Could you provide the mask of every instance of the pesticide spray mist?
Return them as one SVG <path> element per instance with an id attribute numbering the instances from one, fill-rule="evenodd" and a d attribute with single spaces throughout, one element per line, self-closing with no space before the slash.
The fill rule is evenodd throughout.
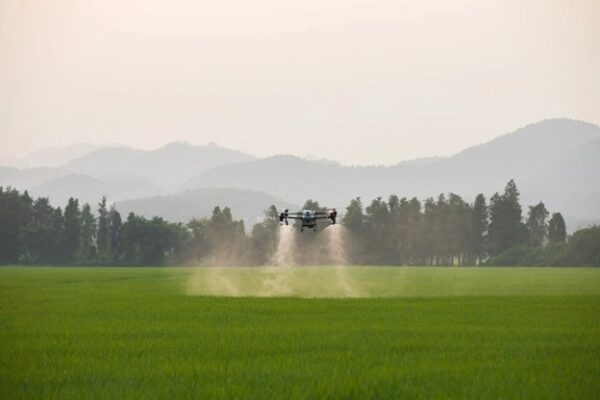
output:
<path id="1" fill-rule="evenodd" d="M 342 225 L 331 225 L 320 232 L 313 243 L 305 248 L 298 249 L 298 230 L 292 226 L 283 225 L 279 228 L 276 248 L 268 267 L 241 268 L 213 267 L 198 267 L 192 275 L 186 289 L 187 294 L 194 295 L 237 297 L 243 296 L 254 297 L 279 297 L 283 296 L 298 297 L 324 298 L 341 297 L 364 297 L 365 293 L 349 274 L 347 251 L 348 239 L 348 232 Z M 311 259 L 315 264 L 328 266 L 318 268 L 298 266 L 295 258 L 299 250 L 310 253 Z"/>
<path id="2" fill-rule="evenodd" d="M 295 234 L 296 230 L 292 226 L 284 225 L 279 227 L 278 238 L 276 250 L 271 261 L 271 265 L 281 267 L 290 267 L 295 265 L 294 256 L 295 243 L 296 239 Z"/>
<path id="3" fill-rule="evenodd" d="M 363 297 L 364 293 L 356 282 L 352 280 L 348 273 L 348 260 L 347 253 L 348 237 L 349 233 L 344 226 L 336 224 L 328 226 L 323 232 L 325 245 L 327 246 L 327 253 L 328 260 L 333 266 L 334 278 L 334 282 L 338 287 L 339 294 L 343 297 Z"/>
<path id="4" fill-rule="evenodd" d="M 298 267 L 294 259 L 297 250 L 296 229 L 290 226 L 281 226 L 279 233 L 278 245 L 272 260 L 272 267 L 267 268 L 264 276 L 261 296 L 289 296 L 312 297 L 362 297 L 363 293 L 358 286 L 351 278 L 348 273 L 348 261 L 346 249 L 348 232 L 342 225 L 331 225 L 318 234 L 314 245 L 302 250 L 311 252 L 311 257 L 317 264 L 329 266 L 322 268 Z"/>
<path id="5" fill-rule="evenodd" d="M 294 290 L 292 285 L 293 277 L 293 272 L 292 267 L 296 265 L 294 258 L 295 242 L 296 244 L 295 230 L 292 226 L 284 225 L 279 229 L 276 249 L 270 263 L 272 266 L 266 268 L 264 274 L 262 282 L 262 288 L 259 295 L 264 297 L 277 296 L 290 296 L 294 295 Z"/>

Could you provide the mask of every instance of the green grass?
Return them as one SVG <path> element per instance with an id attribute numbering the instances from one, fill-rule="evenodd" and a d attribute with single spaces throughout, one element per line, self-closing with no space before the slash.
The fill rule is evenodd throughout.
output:
<path id="1" fill-rule="evenodd" d="M 289 270 L 280 275 L 269 269 L 239 269 L 197 270 L 181 268 L 0 268 L 0 399 L 25 398 L 227 398 L 275 399 L 324 398 L 551 398 L 600 399 L 600 269 L 508 268 L 309 268 Z M 213 297 L 193 295 L 224 291 L 237 295 L 288 295 L 300 297 Z M 365 298 L 304 298 L 358 296 Z"/>

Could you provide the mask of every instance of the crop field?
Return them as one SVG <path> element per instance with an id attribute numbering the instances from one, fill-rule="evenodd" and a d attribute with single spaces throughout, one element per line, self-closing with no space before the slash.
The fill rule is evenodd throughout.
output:
<path id="1" fill-rule="evenodd" d="M 338 399 L 427 398 L 549 398 L 600 399 L 600 269 L 566 268 L 298 267 L 294 268 L 113 268 L 4 267 L 0 269 L 0 399 L 27 398 L 121 398 L 284 399 L 325 398 Z"/>

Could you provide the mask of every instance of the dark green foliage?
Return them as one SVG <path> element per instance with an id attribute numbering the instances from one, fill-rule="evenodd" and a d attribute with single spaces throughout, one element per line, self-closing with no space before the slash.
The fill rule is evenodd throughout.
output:
<path id="1" fill-rule="evenodd" d="M 26 226 L 31 222 L 32 216 L 32 200 L 26 191 L 22 196 L 16 189 L 7 188 L 0 187 L 0 263 L 15 263 L 24 251 L 22 228 Z"/>
<path id="2" fill-rule="evenodd" d="M 510 180 L 506 186 L 502 196 L 495 192 L 490 201 L 490 220 L 488 240 L 489 242 L 489 251 L 492 256 L 499 254 L 511 247 L 523 243 L 526 237 L 526 229 L 522 221 L 522 210 L 519 201 L 519 193 L 514 181 Z"/>
<path id="3" fill-rule="evenodd" d="M 70 198 L 64 212 L 64 239 L 63 246 L 65 254 L 65 260 L 68 262 L 73 262 L 77 259 L 77 255 L 80 249 L 81 217 L 78 200 Z"/>
<path id="4" fill-rule="evenodd" d="M 80 219 L 80 256 L 82 260 L 96 260 L 97 252 L 95 244 L 97 233 L 96 219 L 91 211 L 90 205 L 86 203 L 82 208 Z"/>
<path id="5" fill-rule="evenodd" d="M 476 196 L 471 215 L 470 237 L 469 244 L 471 254 L 477 258 L 477 263 L 480 264 L 486 253 L 485 241 L 488 228 L 488 221 L 489 215 L 485 197 L 482 193 Z"/>
<path id="6" fill-rule="evenodd" d="M 150 220 L 130 213 L 126 221 L 123 225 L 123 239 L 122 244 L 123 248 L 124 260 L 127 265 L 162 265 L 166 260 L 181 261 L 183 254 L 183 250 L 190 235 L 183 225 L 166 222 L 162 218 L 156 217 Z"/>
<path id="7" fill-rule="evenodd" d="M 276 250 L 278 229 L 279 225 L 277 208 L 272 205 L 265 213 L 265 220 L 261 223 L 254 224 L 250 237 L 249 254 L 249 262 L 253 265 L 263 265 L 267 264 Z"/>
<path id="8" fill-rule="evenodd" d="M 553 213 L 548 226 L 548 236 L 550 244 L 559 243 L 565 243 L 567 235 L 566 230 L 566 225 L 561 213 L 557 213 Z"/>
<path id="9" fill-rule="evenodd" d="M 380 197 L 373 200 L 370 205 L 365 208 L 365 224 L 363 230 L 362 240 L 364 243 L 364 247 L 369 250 L 364 255 L 366 263 L 378 265 L 385 264 L 387 260 L 393 257 L 393 239 L 392 232 L 393 224 L 390 223 L 390 213 L 387 203 Z"/>
<path id="10" fill-rule="evenodd" d="M 362 230 L 365 221 L 365 217 L 362 204 L 360 197 L 354 198 L 356 199 L 351 200 L 350 205 L 346 208 L 346 212 L 343 219 L 343 224 L 349 229 L 353 231 L 358 231 Z"/>
<path id="11" fill-rule="evenodd" d="M 569 241 L 569 260 L 573 262 L 573 265 L 590 266 L 600 266 L 600 225 L 576 231 Z"/>
<path id="12" fill-rule="evenodd" d="M 516 245 L 507 249 L 498 255 L 495 256 L 488 261 L 487 265 L 496 266 L 523 266 L 538 265 L 537 261 L 540 251 L 538 248 L 533 247 L 526 245 Z"/>
<path id="13" fill-rule="evenodd" d="M 62 224 L 62 215 L 54 210 L 50 204 L 48 198 L 39 198 L 33 203 L 32 210 L 32 221 L 24 227 L 22 232 L 24 244 L 26 251 L 29 255 L 32 263 L 42 260 L 46 261 L 51 260 L 59 261 L 55 254 L 60 247 L 61 241 L 60 228 Z"/>
<path id="14" fill-rule="evenodd" d="M 529 207 L 528 219 L 526 224 L 529 237 L 529 244 L 534 247 L 540 248 L 545 244 L 548 234 L 548 225 L 547 220 L 549 213 L 546 209 L 543 202 L 539 202 L 537 205 Z"/>
<path id="15" fill-rule="evenodd" d="M 359 263 L 364 262 L 364 243 L 360 240 L 362 236 L 365 220 L 362 202 L 359 196 L 356 198 L 351 200 L 350 204 L 346 207 L 346 211 L 341 222 L 348 229 L 351 234 L 347 239 L 349 242 L 349 249 L 348 254 L 354 262 Z"/>
<path id="16" fill-rule="evenodd" d="M 391 195 L 387 202 L 378 196 L 364 209 L 360 198 L 352 199 L 340 221 L 344 226 L 344 260 L 354 264 L 399 265 L 551 265 L 598 265 L 597 245 L 593 228 L 578 232 L 567 242 L 565 222 L 560 213 L 554 213 L 548 222 L 548 212 L 542 202 L 529 208 L 527 222 L 523 223 L 518 189 L 512 179 L 506 186 L 504 193 L 492 196 L 489 208 L 482 193 L 477 195 L 472 205 L 454 192 L 427 199 L 422 203 L 416 198 L 409 199 Z M 248 235 L 242 221 L 235 221 L 229 208 L 215 207 L 210 218 L 194 219 L 185 225 L 170 223 L 158 217 L 147 219 L 132 213 L 124 224 L 119 213 L 113 205 L 108 212 L 106 198 L 101 199 L 96 217 L 87 203 L 80 209 L 77 199 L 70 198 L 63 214 L 60 208 L 54 209 L 44 197 L 33 201 L 28 194 L 0 187 L 0 263 L 47 264 L 60 263 L 90 265 L 144 265 L 187 264 L 228 265 L 268 265 L 276 249 L 279 232 L 278 211 L 274 205 L 267 209 L 264 221 L 254 225 Z M 326 256 L 328 239 L 320 233 L 329 223 L 319 220 L 317 233 L 309 232 L 296 236 L 294 261 L 299 264 L 314 265 L 331 262 Z M 307 200 L 302 208 L 326 211 L 317 201 Z M 293 225 L 298 229 L 301 223 L 296 220 Z"/>
<path id="17" fill-rule="evenodd" d="M 109 259 L 115 262 L 121 261 L 122 253 L 122 220 L 120 214 L 113 205 L 109 211 L 108 218 L 108 249 Z"/>
<path id="18" fill-rule="evenodd" d="M 109 235 L 108 230 L 110 221 L 109 220 L 109 213 L 107 209 L 107 201 L 106 196 L 103 196 L 98 206 L 98 220 L 97 243 L 97 247 L 98 255 L 102 258 L 108 257 L 109 252 Z"/>

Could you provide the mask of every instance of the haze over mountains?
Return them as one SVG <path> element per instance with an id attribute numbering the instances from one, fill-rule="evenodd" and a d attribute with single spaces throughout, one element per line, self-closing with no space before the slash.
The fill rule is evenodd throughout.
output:
<path id="1" fill-rule="evenodd" d="M 134 211 L 148 216 L 159 215 L 172 220 L 187 220 L 191 216 L 207 216 L 215 205 L 231 206 L 236 217 L 253 222 L 271 203 L 281 206 L 301 205 L 308 198 L 316 199 L 322 204 L 343 209 L 353 197 L 361 196 L 366 204 L 376 196 L 386 197 L 392 194 L 423 198 L 453 191 L 469 200 L 482 191 L 487 197 L 497 191 L 501 191 L 508 180 L 514 177 L 521 192 L 523 208 L 543 200 L 550 210 L 562 212 L 572 228 L 600 219 L 600 127 L 584 122 L 565 119 L 551 119 L 532 124 L 483 144 L 466 149 L 452 156 L 403 161 L 393 166 L 348 166 L 321 160 L 309 160 L 290 155 L 279 155 L 260 159 L 244 153 L 214 145 L 194 146 L 184 143 L 174 143 L 149 152 L 120 146 L 95 149 L 80 157 L 55 166 L 21 169 L 0 167 L 0 185 L 26 189 L 36 196 L 49 196 L 53 203 L 61 205 L 72 195 L 84 202 L 96 203 L 104 193 L 124 211 Z"/>

